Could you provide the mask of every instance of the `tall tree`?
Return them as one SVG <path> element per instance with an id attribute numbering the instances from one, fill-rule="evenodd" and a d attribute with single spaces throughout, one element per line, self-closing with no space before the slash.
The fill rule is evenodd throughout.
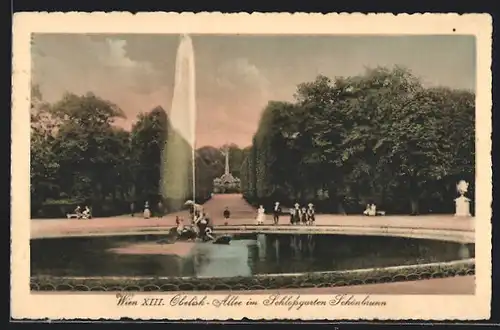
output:
<path id="1" fill-rule="evenodd" d="M 116 183 L 109 180 L 116 171 L 116 167 L 121 160 L 117 158 L 117 151 L 125 147 L 117 137 L 112 125 L 115 119 L 119 117 L 124 117 L 123 111 L 115 105 L 92 94 L 81 95 L 67 94 L 58 102 L 53 105 L 51 110 L 61 123 L 58 128 L 53 150 L 58 155 L 60 162 L 60 169 L 58 175 L 62 189 L 72 196 L 102 200 L 110 196 L 114 196 Z"/>
<path id="2" fill-rule="evenodd" d="M 285 201 L 306 200 L 319 202 L 328 197 L 327 207 L 338 206 L 337 211 L 343 213 L 345 206 L 359 213 L 364 203 L 373 202 L 398 212 L 419 213 L 421 200 L 425 202 L 424 212 L 430 212 L 432 208 L 446 209 L 451 202 L 455 182 L 461 177 L 474 182 L 474 119 L 475 113 L 473 93 L 442 88 L 424 88 L 418 79 L 407 69 L 397 66 L 391 69 L 380 67 L 366 70 L 364 74 L 352 77 L 338 77 L 332 80 L 322 76 L 298 86 L 294 103 L 270 102 L 264 110 L 249 154 L 245 159 L 242 166 L 244 194 L 249 199 L 265 200 L 280 191 Z"/>
<path id="3" fill-rule="evenodd" d="M 137 122 L 133 125 L 131 133 L 131 153 L 134 160 L 133 177 L 135 187 L 136 197 L 143 200 L 151 198 L 148 196 L 157 196 L 160 192 L 160 185 L 162 165 L 162 154 L 168 133 L 169 127 L 166 113 L 161 107 L 156 107 L 149 112 L 139 114 Z"/>
<path id="4" fill-rule="evenodd" d="M 53 146 L 55 142 L 55 134 L 56 122 L 50 112 L 50 105 L 44 101 L 42 95 L 38 86 L 34 85 L 31 89 L 31 126 L 30 139 L 31 143 L 30 148 L 30 181 L 31 203 L 35 209 L 48 198 L 52 198 L 57 196 L 59 192 L 59 188 L 57 184 L 57 175 L 59 168 L 59 163 L 58 156 L 53 150 Z"/>

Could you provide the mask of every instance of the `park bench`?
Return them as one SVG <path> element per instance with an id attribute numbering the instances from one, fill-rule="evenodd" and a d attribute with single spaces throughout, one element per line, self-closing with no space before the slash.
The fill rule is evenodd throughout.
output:
<path id="1" fill-rule="evenodd" d="M 386 214 L 386 212 L 384 211 L 376 211 L 367 209 L 362 213 L 366 216 L 385 216 Z"/>

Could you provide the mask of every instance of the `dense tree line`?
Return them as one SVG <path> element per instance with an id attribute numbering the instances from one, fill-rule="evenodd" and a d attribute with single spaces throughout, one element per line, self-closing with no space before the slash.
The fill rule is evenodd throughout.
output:
<path id="1" fill-rule="evenodd" d="M 45 103 L 38 89 L 35 85 L 32 89 L 31 130 L 31 198 L 32 217 L 59 217 L 73 210 L 77 204 L 85 204 L 91 206 L 95 216 L 122 214 L 128 212 L 130 203 L 134 202 L 139 211 L 147 200 L 154 207 L 160 199 L 169 211 L 180 209 L 185 200 L 192 198 L 191 146 L 172 127 L 165 111 L 160 107 L 139 115 L 131 130 L 127 131 L 114 125 L 115 119 L 124 117 L 123 111 L 113 104 L 90 93 L 82 96 L 67 94 L 59 101 L 53 104 Z M 216 148 L 206 147 L 196 151 L 196 201 L 202 202 L 208 199 L 213 189 L 213 179 L 223 173 L 224 163 L 206 151 Z"/>
<path id="2" fill-rule="evenodd" d="M 410 71 L 399 67 L 390 68 L 367 69 L 363 75 L 331 79 L 320 75 L 314 81 L 299 84 L 294 102 L 269 102 L 262 115 L 250 149 L 241 169 L 242 186 L 245 198 L 253 204 L 263 203 L 269 207 L 276 199 L 286 204 L 313 202 L 321 212 L 361 213 L 367 203 L 375 203 L 389 213 L 453 213 L 457 181 L 463 179 L 470 182 L 468 197 L 473 198 L 475 171 L 475 94 L 469 91 L 444 88 L 425 88 Z"/>

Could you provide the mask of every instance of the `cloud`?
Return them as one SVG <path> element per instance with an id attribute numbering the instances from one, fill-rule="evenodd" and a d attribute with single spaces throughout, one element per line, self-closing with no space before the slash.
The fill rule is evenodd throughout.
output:
<path id="1" fill-rule="evenodd" d="M 242 88 L 246 88 L 248 92 L 257 94 L 263 97 L 266 95 L 269 87 L 269 81 L 256 65 L 252 64 L 247 58 L 238 58 L 222 64 L 219 68 L 218 67 L 216 81 L 218 86 L 224 90 L 234 90 Z"/>
<path id="2" fill-rule="evenodd" d="M 129 126 L 139 112 L 148 111 L 157 105 L 165 106 L 169 102 L 170 89 L 167 82 L 157 72 L 149 62 L 136 60 L 129 58 L 126 51 L 127 41 L 119 38 L 109 37 L 105 38 L 86 35 L 35 35 L 34 39 L 32 55 L 33 66 L 32 79 L 34 83 L 38 84 L 43 95 L 48 101 L 57 101 L 65 91 L 80 94 L 84 94 L 90 91 L 101 97 L 108 99 L 122 107 L 127 116 L 124 126 Z"/>
<path id="3" fill-rule="evenodd" d="M 269 81 L 263 72 L 246 58 L 241 57 L 222 62 L 208 73 L 204 73 L 204 77 L 200 77 L 203 81 L 201 95 L 198 109 L 197 140 L 200 145 L 215 144 L 222 144 L 228 142 L 233 142 L 245 146 L 249 143 L 249 139 L 255 130 L 261 113 L 269 97 Z"/>
<path id="4" fill-rule="evenodd" d="M 269 100 L 291 100 L 297 84 L 313 80 L 318 73 L 332 77 L 340 75 L 353 75 L 362 73 L 364 65 L 399 64 L 407 66 L 432 85 L 441 84 L 448 86 L 475 89 L 475 45 L 472 37 L 437 37 L 433 36 L 407 37 L 313 37 L 297 36 L 280 37 L 258 36 L 221 36 L 199 35 L 193 37 L 196 68 L 196 97 L 198 111 L 197 140 L 200 144 L 220 145 L 228 140 L 247 146 L 257 127 L 261 112 Z M 111 35 L 95 34 L 91 35 L 75 34 L 36 34 L 33 41 L 33 81 L 40 84 L 40 89 L 46 101 L 57 101 L 66 90 L 80 95 L 90 91 L 119 105 L 129 118 L 122 125 L 129 128 L 138 113 L 148 111 L 158 105 L 168 111 L 171 107 L 175 68 L 176 53 L 179 42 L 179 35 L 167 34 L 129 34 Z M 422 52 L 427 53 L 425 57 L 419 56 Z"/>

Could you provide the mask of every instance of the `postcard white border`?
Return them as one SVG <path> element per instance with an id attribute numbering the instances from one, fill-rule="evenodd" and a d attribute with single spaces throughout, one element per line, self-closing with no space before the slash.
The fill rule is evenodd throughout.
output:
<path id="1" fill-rule="evenodd" d="M 218 319 L 282 319 L 321 320 L 352 319 L 377 320 L 418 319 L 441 320 L 475 320 L 489 318 L 491 293 L 491 204 L 492 200 L 491 167 L 491 70 L 492 20 L 488 14 L 418 14 L 414 15 L 370 14 L 319 14 L 255 13 L 251 14 L 191 13 L 73 13 L 15 13 L 13 23 L 13 77 L 11 206 L 12 204 L 11 305 L 12 317 L 18 319 L 117 319 L 123 317 L 135 319 Z M 30 199 L 29 186 L 29 142 L 30 74 L 31 70 L 30 47 L 30 34 L 43 32 L 48 33 L 157 33 L 236 34 L 333 34 L 394 35 L 398 34 L 421 35 L 441 35 L 460 34 L 475 35 L 477 43 L 477 68 L 476 137 L 477 144 L 476 217 L 476 294 L 468 296 L 426 295 L 383 295 L 387 307 L 305 307 L 299 310 L 289 311 L 285 308 L 266 308 L 255 306 L 228 308 L 205 307 L 201 308 L 171 307 L 154 308 L 142 307 L 117 307 L 114 294 L 31 294 L 29 284 L 29 264 L 30 212 L 26 202 Z M 252 299 L 261 300 L 268 296 L 253 295 Z"/>

